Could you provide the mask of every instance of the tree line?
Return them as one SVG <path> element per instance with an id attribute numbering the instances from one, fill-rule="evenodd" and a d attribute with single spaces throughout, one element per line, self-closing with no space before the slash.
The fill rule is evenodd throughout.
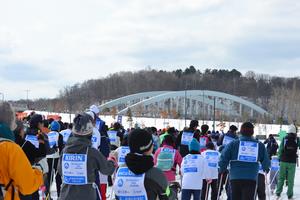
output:
<path id="1" fill-rule="evenodd" d="M 86 80 L 86 81 L 65 87 L 61 90 L 56 98 L 48 99 L 38 99 L 29 103 L 30 107 L 37 110 L 45 110 L 57 112 L 75 112 L 86 109 L 90 104 L 96 103 L 100 104 L 106 101 L 127 95 L 136 93 L 149 91 L 168 90 L 178 91 L 179 90 L 211 90 L 223 92 L 238 96 L 246 99 L 262 107 L 272 114 L 272 120 L 281 123 L 283 122 L 300 121 L 298 114 L 300 106 L 300 80 L 298 77 L 290 78 L 260 74 L 250 71 L 244 74 L 235 69 L 230 70 L 222 69 L 207 69 L 201 71 L 193 66 L 190 66 L 183 70 L 179 69 L 172 71 L 148 69 L 132 72 L 120 72 L 112 74 L 104 78 Z M 25 101 L 20 99 L 19 103 Z"/>

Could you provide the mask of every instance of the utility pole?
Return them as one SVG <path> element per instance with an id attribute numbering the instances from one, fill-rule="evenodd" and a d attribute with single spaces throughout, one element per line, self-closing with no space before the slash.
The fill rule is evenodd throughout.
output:
<path id="1" fill-rule="evenodd" d="M 214 97 L 214 101 L 213 112 L 213 131 L 215 131 L 215 120 L 216 106 L 216 97 Z"/>
<path id="2" fill-rule="evenodd" d="M 29 102 L 28 95 L 30 91 L 31 90 L 26 89 L 28 90 L 25 90 L 26 94 L 27 106 L 28 111 L 29 109 Z"/>

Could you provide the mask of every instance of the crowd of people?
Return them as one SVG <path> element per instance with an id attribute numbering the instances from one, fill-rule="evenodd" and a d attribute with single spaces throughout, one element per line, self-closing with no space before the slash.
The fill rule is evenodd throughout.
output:
<path id="1" fill-rule="evenodd" d="M 254 125 L 250 122 L 244 122 L 239 128 L 231 124 L 227 133 L 212 132 L 207 124 L 199 125 L 198 120 L 191 120 L 190 125 L 180 132 L 173 127 L 160 130 L 154 127 L 125 129 L 117 122 L 108 127 L 104 121 L 99 118 L 100 109 L 93 105 L 83 112 L 76 115 L 72 123 L 64 123 L 60 120 L 46 119 L 41 115 L 33 113 L 22 121 L 17 121 L 11 105 L 7 102 L 0 102 L 0 200 L 34 200 L 45 199 L 49 200 L 53 198 L 50 190 L 55 178 L 57 196 L 59 200 L 104 200 L 108 198 L 122 200 L 133 200 L 178 199 L 180 194 L 182 200 L 209 200 L 219 200 L 221 196 L 227 196 L 227 200 L 266 200 L 268 195 L 273 195 L 279 199 L 286 182 L 288 188 L 287 193 L 288 199 L 294 199 L 293 190 L 297 160 L 297 151 L 300 147 L 300 143 L 295 125 L 290 125 L 287 134 L 278 145 L 274 136 L 270 134 L 267 140 L 263 142 L 254 137 Z M 112 187 L 112 194 L 107 194 L 108 186 Z"/>

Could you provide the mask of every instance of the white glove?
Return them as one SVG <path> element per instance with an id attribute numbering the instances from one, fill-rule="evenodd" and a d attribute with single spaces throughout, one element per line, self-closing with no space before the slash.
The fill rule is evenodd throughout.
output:
<path id="1" fill-rule="evenodd" d="M 43 174 L 45 174 L 49 172 L 49 168 L 48 165 L 47 160 L 48 159 L 44 158 L 43 159 L 39 161 L 39 162 L 34 165 L 33 164 L 33 168 L 35 168 L 41 170 Z"/>

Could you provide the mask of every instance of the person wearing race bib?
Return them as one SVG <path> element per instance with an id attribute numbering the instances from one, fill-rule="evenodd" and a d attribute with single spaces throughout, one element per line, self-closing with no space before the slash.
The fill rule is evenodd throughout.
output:
<path id="1" fill-rule="evenodd" d="M 162 147 L 161 147 L 155 152 L 154 157 L 154 162 L 155 166 L 161 169 L 164 173 L 166 177 L 169 182 L 174 182 L 176 179 L 176 168 L 177 164 L 179 167 L 181 166 L 182 158 L 179 152 L 179 151 L 174 148 L 175 144 L 175 142 L 172 136 L 170 135 L 165 135 L 164 139 L 162 143 Z"/>
<path id="2" fill-rule="evenodd" d="M 193 138 L 190 144 L 189 145 L 189 154 L 184 157 L 182 163 L 181 167 L 182 181 L 182 193 L 181 200 L 190 200 L 193 195 L 193 200 L 200 200 L 201 196 L 201 192 L 203 183 L 203 179 L 207 179 L 208 184 L 212 182 L 208 178 L 208 165 L 206 159 L 201 156 L 200 153 L 200 144 L 197 139 Z"/>
<path id="3" fill-rule="evenodd" d="M 276 156 L 272 156 L 271 162 L 270 177 L 269 181 L 270 181 L 271 194 L 273 194 L 275 189 L 278 182 L 279 166 L 280 166 L 279 163 L 279 159 L 277 155 Z"/>
<path id="4" fill-rule="evenodd" d="M 258 141 L 253 138 L 254 130 L 254 125 L 250 122 L 246 122 L 242 124 L 240 131 L 241 135 L 240 140 L 235 140 L 226 145 L 226 146 L 222 152 L 219 163 L 220 170 L 219 171 L 221 174 L 225 172 L 229 164 L 230 164 L 229 174 L 230 178 L 230 182 L 232 190 L 232 200 L 253 200 L 255 195 L 256 181 L 258 178 L 259 165 L 258 162 L 260 162 L 262 166 L 262 170 L 265 172 L 268 172 L 270 167 L 270 161 L 264 144 Z"/>
<path id="5" fill-rule="evenodd" d="M 229 128 L 228 132 L 225 134 L 220 136 L 218 141 L 217 144 L 219 147 L 220 145 L 219 151 L 221 152 L 224 147 L 232 141 L 238 139 L 238 137 L 236 133 L 236 132 L 238 129 L 235 125 L 231 125 Z"/>
<path id="6" fill-rule="evenodd" d="M 200 148 L 200 152 L 201 152 L 205 151 L 206 147 L 206 145 L 209 143 L 207 142 L 211 142 L 211 140 L 208 135 L 209 127 L 208 125 L 204 124 L 201 127 L 201 133 L 199 138 Z"/>
<path id="7" fill-rule="evenodd" d="M 63 141 L 63 137 L 60 133 L 59 135 L 60 128 L 60 124 L 56 121 L 52 121 L 50 125 L 50 132 L 48 133 L 47 134 L 50 148 L 46 156 L 48 165 L 49 171 L 47 174 L 47 179 L 45 184 L 46 186 L 46 190 L 45 194 L 51 198 L 50 189 L 53 180 L 55 177 L 57 193 L 58 198 L 60 194 L 60 186 L 62 182 L 60 175 L 57 172 L 57 167 L 60 154 L 59 154 L 62 150 L 64 146 Z"/>
<path id="8" fill-rule="evenodd" d="M 126 200 L 142 199 L 146 200 L 167 199 L 174 199 L 174 195 L 172 191 L 170 191 L 167 180 L 161 170 L 155 167 L 152 155 L 153 145 L 152 134 L 143 129 L 134 129 L 129 135 L 129 143 L 130 153 L 127 154 L 125 158 L 125 165 L 119 168 L 117 172 L 116 178 L 114 184 L 114 190 L 116 195 L 119 200 L 128 199 Z"/>
<path id="9" fill-rule="evenodd" d="M 59 160 L 58 167 L 58 171 L 62 178 L 63 183 L 61 187 L 61 191 L 60 195 L 59 200 L 71 200 L 78 199 L 95 200 L 100 194 L 95 182 L 96 179 L 95 172 L 99 171 L 104 174 L 110 175 L 114 172 L 115 168 L 115 159 L 111 157 L 107 160 L 98 150 L 94 149 L 91 145 L 91 140 L 94 127 L 92 123 L 91 118 L 88 114 L 84 113 L 82 114 L 78 114 L 74 119 L 74 123 L 72 132 L 73 136 L 69 138 L 68 142 L 63 150 Z"/>
<path id="10" fill-rule="evenodd" d="M 43 183 L 43 168 L 41 165 L 32 167 L 25 154 L 18 144 L 14 143 L 14 133 L 11 131 L 16 128 L 15 119 L 15 114 L 11 105 L 7 102 L 0 102 L 0 164 L 0 199 L 9 200 L 20 200 L 20 194 L 28 195 L 34 193 Z"/>
<path id="11" fill-rule="evenodd" d="M 176 148 L 180 150 L 179 151 L 182 157 L 186 156 L 189 152 L 188 146 L 190 142 L 191 142 L 195 135 L 194 136 L 194 132 L 197 130 L 198 124 L 199 126 L 198 120 L 191 120 L 189 128 L 184 130 L 181 132 L 179 134 L 176 140 Z"/>
<path id="12" fill-rule="evenodd" d="M 115 122 L 113 125 L 113 126 L 107 133 L 109 137 L 111 146 L 111 150 L 114 150 L 118 148 L 122 142 L 124 133 L 123 132 L 121 124 L 119 122 Z"/>
<path id="13" fill-rule="evenodd" d="M 60 131 L 60 133 L 63 137 L 64 146 L 66 144 L 70 136 L 71 136 L 73 125 L 74 124 L 70 123 L 67 125 L 67 129 Z"/>
<path id="14" fill-rule="evenodd" d="M 297 152 L 300 147 L 300 141 L 298 137 L 297 136 L 297 129 L 295 125 L 291 124 L 288 128 L 288 133 L 286 137 L 284 137 L 280 144 L 279 150 L 278 152 L 278 156 L 280 160 L 280 166 L 278 182 L 276 191 L 276 195 L 279 199 L 283 189 L 284 181 L 287 176 L 288 188 L 287 193 L 288 199 L 292 199 L 293 197 L 293 191 L 295 175 L 297 159 L 298 157 Z"/>
<path id="15" fill-rule="evenodd" d="M 212 180 L 210 184 L 209 185 L 211 189 L 211 200 L 217 200 L 218 186 L 218 163 L 220 154 L 219 152 L 215 150 L 215 145 L 211 142 L 209 142 L 206 147 L 206 150 L 203 152 L 201 154 L 207 162 L 207 177 Z M 202 189 L 201 200 L 206 200 L 205 198 L 207 186 L 207 182 L 204 178 L 203 182 L 203 186 Z"/>
<path id="16" fill-rule="evenodd" d="M 120 147 L 119 147 L 115 150 L 110 153 L 113 154 L 116 158 L 118 163 L 118 167 L 123 166 L 125 163 L 125 159 L 126 155 L 130 152 L 128 141 L 128 135 L 124 135 L 122 142 Z"/>

